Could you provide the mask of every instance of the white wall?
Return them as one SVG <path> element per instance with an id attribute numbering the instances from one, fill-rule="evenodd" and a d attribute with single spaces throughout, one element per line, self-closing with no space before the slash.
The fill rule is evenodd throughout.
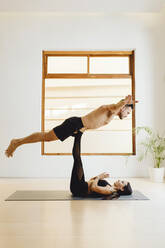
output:
<path id="1" fill-rule="evenodd" d="M 137 99 L 141 102 L 137 105 L 136 112 L 136 125 L 148 125 L 162 131 L 164 127 L 164 106 L 165 79 L 164 64 L 165 50 L 164 46 L 165 42 L 165 34 L 164 30 L 165 24 L 165 10 L 158 14 L 113 14 L 109 15 L 89 14 L 72 14 L 68 15 L 45 13 L 6 13 L 0 14 L 0 76 L 1 80 L 0 85 L 0 102 L 1 110 L 0 121 L 1 125 L 0 134 L 0 177 L 66 177 L 70 177 L 73 161 L 72 156 L 41 156 L 41 147 L 40 143 L 30 144 L 19 147 L 16 151 L 13 158 L 9 158 L 5 157 L 4 152 L 10 140 L 13 138 L 26 136 L 33 132 L 41 131 L 41 96 L 42 82 L 41 78 L 42 66 L 42 50 L 115 50 L 136 49 L 135 65 L 136 81 L 136 93 Z M 152 162 L 148 160 L 140 164 L 137 160 L 136 156 L 129 158 L 128 163 L 125 163 L 126 157 L 104 156 L 83 156 L 82 158 L 86 175 L 87 178 L 104 171 L 109 171 L 112 177 L 139 177 L 148 176 L 147 165 Z"/>

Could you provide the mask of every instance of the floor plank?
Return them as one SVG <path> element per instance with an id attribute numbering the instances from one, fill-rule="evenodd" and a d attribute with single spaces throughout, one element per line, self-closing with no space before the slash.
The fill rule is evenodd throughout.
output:
<path id="1" fill-rule="evenodd" d="M 132 188 L 140 191 L 151 199 L 148 201 L 63 201 L 55 202 L 51 201 L 5 202 L 4 199 L 17 190 L 67 190 L 69 186 L 69 180 L 59 179 L 0 179 L 0 247 L 5 248 L 47 248 L 62 247 L 73 248 L 99 247 L 132 248 L 140 248 L 149 246 L 151 248 L 165 248 L 165 242 L 164 234 L 165 226 L 165 219 L 164 215 L 165 203 L 165 183 L 154 183 L 145 178 L 129 178 Z M 116 179 L 109 179 L 111 184 Z"/>

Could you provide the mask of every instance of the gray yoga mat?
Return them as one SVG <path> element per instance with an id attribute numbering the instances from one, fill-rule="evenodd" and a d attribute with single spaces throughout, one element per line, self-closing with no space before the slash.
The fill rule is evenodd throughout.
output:
<path id="1" fill-rule="evenodd" d="M 80 197 L 73 197 L 71 193 L 69 191 L 65 191 L 59 190 L 58 191 L 54 190 L 45 191 L 41 190 L 35 190 L 27 191 L 23 190 L 25 191 L 17 191 L 8 197 L 5 201 L 58 201 L 77 200 L 112 200 L 107 197 L 84 197 L 86 198 Z M 135 190 L 136 191 L 133 191 L 132 195 L 122 196 L 121 197 L 112 199 L 113 200 L 149 200 L 149 198 L 148 198 L 140 192 Z"/>

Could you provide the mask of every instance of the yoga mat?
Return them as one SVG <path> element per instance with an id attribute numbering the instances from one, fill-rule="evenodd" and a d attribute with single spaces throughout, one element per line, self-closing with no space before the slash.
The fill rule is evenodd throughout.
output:
<path id="1" fill-rule="evenodd" d="M 108 196 L 104 197 L 88 197 L 90 196 L 83 198 L 85 197 L 73 197 L 71 193 L 69 191 L 57 190 L 59 191 L 53 190 L 46 191 L 40 190 L 34 190 L 28 191 L 22 190 L 24 191 L 17 191 L 8 197 L 5 201 L 58 201 L 77 200 L 110 200 L 112 199 L 108 199 Z M 120 196 L 119 198 L 115 198 L 111 200 L 149 200 L 147 197 L 140 192 L 135 190 L 136 191 L 133 191 L 132 195 Z"/>

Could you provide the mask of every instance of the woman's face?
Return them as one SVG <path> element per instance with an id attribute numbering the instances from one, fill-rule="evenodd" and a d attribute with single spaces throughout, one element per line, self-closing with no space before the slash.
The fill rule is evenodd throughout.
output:
<path id="1" fill-rule="evenodd" d="M 127 181 L 119 180 L 115 182 L 114 185 L 117 189 L 123 191 L 124 190 L 124 186 L 125 186 L 129 183 Z"/>

